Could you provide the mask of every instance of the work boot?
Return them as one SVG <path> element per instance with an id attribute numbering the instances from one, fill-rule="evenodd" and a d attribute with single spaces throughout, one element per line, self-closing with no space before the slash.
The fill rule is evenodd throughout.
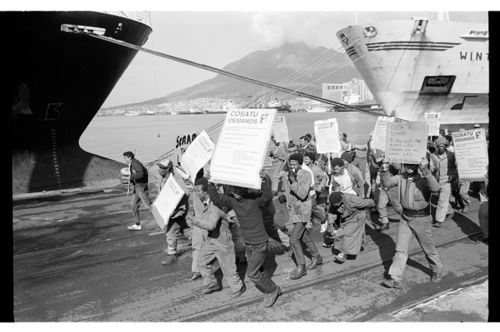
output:
<path id="1" fill-rule="evenodd" d="M 399 281 L 392 279 L 388 279 L 390 280 L 385 280 L 383 283 L 383 285 L 389 288 L 391 288 L 402 289 L 403 287 L 401 281 Z"/>
<path id="2" fill-rule="evenodd" d="M 323 261 L 323 259 L 321 255 L 316 256 L 318 257 L 313 258 L 313 259 L 308 267 L 307 265 L 307 269 L 312 270 L 316 269 L 319 265 L 322 265 Z"/>
<path id="3" fill-rule="evenodd" d="M 177 261 L 177 256 L 174 254 L 169 254 L 165 257 L 167 258 L 161 262 L 162 265 L 166 265 L 174 263 Z"/>
<path id="4" fill-rule="evenodd" d="M 281 290 L 279 286 L 276 286 L 275 290 L 272 292 L 268 294 L 267 294 L 262 303 L 263 306 L 266 307 L 271 307 L 276 301 L 278 297 L 282 294 Z"/>
<path id="5" fill-rule="evenodd" d="M 246 290 L 246 285 L 243 283 L 242 287 L 237 291 L 232 293 L 231 298 L 233 298 L 233 299 L 238 297 L 242 295 Z"/>
<path id="6" fill-rule="evenodd" d="M 222 290 L 222 286 L 218 283 L 210 285 L 209 285 L 205 288 L 202 291 L 203 294 L 210 294 L 214 292 Z"/>
<path id="7" fill-rule="evenodd" d="M 294 279 L 299 279 L 307 274 L 307 272 L 305 264 L 301 264 L 303 265 L 298 266 L 295 270 L 291 272 L 290 279 L 296 280 Z"/>
<path id="8" fill-rule="evenodd" d="M 346 255 L 342 252 L 338 253 L 338 254 L 334 256 L 334 259 L 336 263 L 341 264 L 345 262 L 346 260 Z"/>
<path id="9" fill-rule="evenodd" d="M 439 282 L 441 280 L 442 276 L 442 271 L 437 271 L 439 272 L 433 272 L 432 276 L 430 280 L 430 282 L 435 283 Z"/>

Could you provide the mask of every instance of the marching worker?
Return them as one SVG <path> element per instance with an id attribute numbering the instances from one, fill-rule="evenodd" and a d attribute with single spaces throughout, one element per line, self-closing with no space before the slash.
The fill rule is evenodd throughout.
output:
<path id="1" fill-rule="evenodd" d="M 310 194 L 312 208 L 311 209 L 311 217 L 313 224 L 316 222 L 319 224 L 323 222 L 325 218 L 325 211 L 323 206 L 319 205 L 318 201 L 317 201 L 327 184 L 328 176 L 326 172 L 314 163 L 316 158 L 315 154 L 311 152 L 305 152 L 303 160 L 305 165 L 308 166 L 312 173 L 314 178 L 314 180 Z"/>
<path id="2" fill-rule="evenodd" d="M 166 250 L 166 258 L 160 263 L 163 265 L 167 265 L 173 263 L 177 260 L 177 244 L 180 233 L 186 228 L 188 228 L 186 221 L 186 215 L 189 208 L 189 197 L 185 192 L 180 201 L 173 212 L 167 223 L 165 228 L 167 249 Z M 170 176 L 174 176 L 174 178 L 179 185 L 183 185 L 184 182 L 182 178 L 175 173 L 172 161 L 167 160 L 159 163 L 159 171 L 162 178 L 160 184 L 160 191 L 165 184 Z M 192 264 L 193 272 L 192 280 L 199 278 L 196 263 Z M 201 229 L 199 232 L 195 231 L 193 232 L 192 236 L 202 235 Z M 195 262 L 198 251 L 193 252 L 193 259 Z M 195 243 L 196 248 L 200 247 Z"/>
<path id="3" fill-rule="evenodd" d="M 197 259 L 198 267 L 203 277 L 205 287 L 202 291 L 204 295 L 221 290 L 222 286 L 215 277 L 212 269 L 214 258 L 218 261 L 220 267 L 226 280 L 233 292 L 231 297 L 235 298 L 241 295 L 246 291 L 246 287 L 238 275 L 235 262 L 235 249 L 229 227 L 229 221 L 227 216 L 222 209 L 213 204 L 208 197 L 208 180 L 203 177 L 195 181 L 194 195 L 199 198 L 203 205 L 201 211 L 196 211 L 194 216 L 191 212 L 188 217 L 192 225 L 208 231 L 207 238 L 203 243 Z"/>
<path id="4" fill-rule="evenodd" d="M 335 215 L 340 219 L 340 227 L 332 232 L 335 242 L 340 239 L 339 252 L 334 258 L 337 263 L 344 263 L 347 255 L 357 256 L 362 247 L 364 229 L 367 216 L 365 209 L 376 206 L 374 200 L 370 198 L 365 198 L 352 194 L 337 192 L 332 192 L 329 198 L 330 205 L 329 212 L 329 219 Z"/>
<path id="5" fill-rule="evenodd" d="M 127 177 L 129 181 L 133 186 L 133 195 L 131 203 L 132 213 L 136 220 L 135 224 L 127 227 L 128 229 L 137 231 L 141 230 L 141 225 L 139 213 L 139 209 L 141 201 L 146 208 L 150 209 L 152 203 L 149 196 L 148 185 L 148 171 L 140 161 L 135 158 L 134 153 L 130 151 L 127 151 L 123 153 L 124 162 L 129 166 L 129 176 Z"/>
<path id="6" fill-rule="evenodd" d="M 271 307 L 275 302 L 281 293 L 281 289 L 273 282 L 271 278 L 277 267 L 275 259 L 275 252 L 268 250 L 269 242 L 269 237 L 266 232 L 263 220 L 262 208 L 268 201 L 272 199 L 272 194 L 270 186 L 267 181 L 264 170 L 261 170 L 260 175 L 262 181 L 261 188 L 263 193 L 262 196 L 254 199 L 249 198 L 247 188 L 235 187 L 230 195 L 219 193 L 214 184 L 209 182 L 208 187 L 208 192 L 210 200 L 217 206 L 233 209 L 236 215 L 240 225 L 240 231 L 246 246 L 246 250 L 247 268 L 246 273 L 248 277 L 255 285 L 257 289 L 266 295 L 262 304 L 265 307 Z M 206 178 L 209 179 L 208 173 Z"/>
<path id="7" fill-rule="evenodd" d="M 303 135 L 305 136 L 300 137 L 299 142 L 300 144 L 298 150 L 299 153 L 304 154 L 307 152 L 311 152 L 315 154 L 317 153 L 316 147 L 311 141 L 312 136 L 309 134 Z"/>
<path id="8" fill-rule="evenodd" d="M 401 175 L 391 176 L 388 169 L 387 165 L 383 165 L 383 170 L 381 174 L 381 183 L 386 187 L 397 185 L 402 209 L 398 232 L 396 248 L 396 252 L 389 270 L 390 279 L 383 282 L 386 286 L 392 288 L 402 288 L 402 278 L 408 256 L 408 245 L 413 234 L 420 245 L 430 265 L 432 272 L 431 282 L 437 282 L 441 279 L 442 273 L 442 263 L 439 257 L 438 252 L 433 242 L 432 234 L 430 227 L 432 220 L 430 209 L 430 201 L 431 193 L 439 192 L 440 186 L 436 180 L 432 175 L 428 166 L 429 162 L 426 158 L 422 158 L 420 165 L 414 164 L 405 164 L 404 166 L 406 171 Z"/>
<path id="9" fill-rule="evenodd" d="M 302 168 L 303 160 L 302 153 L 292 154 L 289 158 L 289 163 L 290 169 L 288 173 L 286 184 L 287 190 L 287 207 L 289 211 L 289 224 L 293 224 L 293 228 L 290 234 L 290 243 L 297 266 L 295 270 L 291 272 L 290 279 L 299 279 L 307 274 L 302 244 L 306 245 L 312 257 L 312 261 L 308 268 L 313 269 L 322 264 L 322 258 L 312 240 L 310 234 L 309 229 L 305 226 L 311 222 L 311 199 L 310 194 L 312 179 L 311 174 Z"/>
<path id="10" fill-rule="evenodd" d="M 449 200 L 450 198 L 452 185 L 458 187 L 458 172 L 454 153 L 446 150 L 448 142 L 443 136 L 439 136 L 436 140 L 436 150 L 434 154 L 431 154 L 431 161 L 432 163 L 431 170 L 434 174 L 440 185 L 438 201 L 436 211 L 434 227 L 440 228 L 445 220 L 447 215 L 453 216 L 453 210 L 450 205 Z"/>
<path id="11" fill-rule="evenodd" d="M 332 191 L 339 191 L 343 193 L 347 193 L 357 195 L 364 197 L 363 190 L 364 192 L 364 182 L 360 173 L 351 173 L 348 167 L 345 167 L 345 163 L 343 159 L 339 158 L 333 158 L 331 162 L 332 170 Z"/>

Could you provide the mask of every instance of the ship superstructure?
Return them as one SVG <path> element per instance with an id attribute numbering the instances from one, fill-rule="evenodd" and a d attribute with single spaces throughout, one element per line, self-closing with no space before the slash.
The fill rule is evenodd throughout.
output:
<path id="1" fill-rule="evenodd" d="M 422 120 L 425 112 L 440 112 L 440 124 L 484 124 L 489 122 L 488 117 L 489 70 L 488 29 L 487 24 L 445 21 L 431 21 L 421 16 L 407 20 L 396 20 L 349 26 L 337 32 L 337 36 L 343 45 L 347 54 L 365 81 L 378 102 L 382 105 L 386 114 L 411 121 Z"/>

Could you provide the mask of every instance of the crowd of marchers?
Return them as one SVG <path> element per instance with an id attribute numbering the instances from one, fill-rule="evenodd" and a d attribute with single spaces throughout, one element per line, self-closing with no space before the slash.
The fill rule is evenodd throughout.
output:
<path id="1" fill-rule="evenodd" d="M 172 175 L 178 183 L 187 183 L 186 191 L 165 226 L 166 242 L 164 265 L 175 264 L 177 260 L 179 235 L 188 232 L 192 245 L 192 280 L 203 278 L 203 294 L 209 294 L 223 289 L 214 272 L 220 268 L 234 298 L 242 295 L 246 290 L 245 282 L 238 273 L 238 266 L 246 265 L 246 276 L 264 296 L 262 306 L 270 308 L 281 294 L 281 288 L 271 279 L 277 267 L 275 256 L 288 253 L 295 267 L 290 275 L 290 279 L 299 279 L 322 264 L 323 260 L 311 235 L 312 230 L 318 225 L 323 236 L 323 247 L 331 248 L 335 263 L 342 264 L 357 257 L 364 249 L 366 223 L 371 223 L 380 233 L 390 229 L 388 208 L 389 204 L 399 216 L 395 253 L 384 286 L 394 288 L 402 288 L 404 271 L 407 259 L 410 239 L 415 236 L 433 271 L 429 282 L 439 282 L 443 272 L 443 264 L 433 241 L 431 227 L 439 228 L 453 216 L 454 210 L 466 213 L 470 205 L 469 192 L 475 190 L 480 199 L 479 219 L 486 243 L 488 238 L 488 205 L 487 182 L 470 183 L 459 178 L 451 137 L 444 135 L 429 137 L 426 157 L 417 164 L 400 164 L 388 162 L 382 150 L 373 148 L 371 141 L 361 145 L 351 144 L 344 133 L 340 137 L 342 151 L 339 155 L 317 153 L 311 134 L 302 135 L 297 145 L 293 142 L 277 142 L 272 136 L 267 155 L 272 159 L 272 168 L 260 170 L 261 190 L 213 183 L 206 168 L 199 171 L 193 183 L 182 177 L 178 167 L 168 160 L 158 163 L 161 181 L 158 185 L 160 190 Z M 151 209 L 152 203 L 148 189 L 148 171 L 131 151 L 122 154 L 128 167 L 122 174 L 122 180 L 132 185 L 132 212 L 136 222 L 127 228 L 136 232 L 142 229 L 139 213 L 140 203 Z M 275 204 L 286 205 L 288 220 L 283 225 L 275 222 Z M 371 215 L 379 215 L 373 224 Z"/>

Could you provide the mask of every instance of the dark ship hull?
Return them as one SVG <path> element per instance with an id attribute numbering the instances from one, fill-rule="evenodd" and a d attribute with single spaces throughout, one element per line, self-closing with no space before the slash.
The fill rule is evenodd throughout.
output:
<path id="1" fill-rule="evenodd" d="M 106 36 L 143 46 L 152 30 L 148 25 L 125 17 L 97 12 L 6 12 L 0 14 L 2 41 L 1 69 L 2 73 L 2 90 L 11 99 L 10 109 L 2 112 L 7 117 L 10 112 L 10 136 L 12 148 L 12 186 L 13 194 L 66 189 L 70 188 L 104 186 L 117 183 L 118 171 L 123 164 L 85 152 L 79 146 L 80 137 L 103 103 L 137 52 L 133 50 L 83 35 L 61 31 L 61 25 L 76 25 L 103 28 Z"/>

